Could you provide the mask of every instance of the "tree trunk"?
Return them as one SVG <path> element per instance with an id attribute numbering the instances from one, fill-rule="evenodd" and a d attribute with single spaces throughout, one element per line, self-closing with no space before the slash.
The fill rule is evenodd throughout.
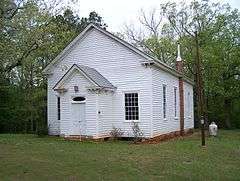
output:
<path id="1" fill-rule="evenodd" d="M 229 99 L 225 99 L 224 102 L 224 116 L 225 118 L 224 119 L 226 128 L 230 129 L 232 127 L 231 124 L 230 117 L 231 111 L 230 113 L 231 107 L 231 101 Z"/>
<path id="2" fill-rule="evenodd" d="M 208 109 L 208 103 L 209 99 L 208 92 L 207 90 L 207 94 L 204 90 L 203 88 L 203 97 L 205 97 L 205 99 L 203 101 L 204 111 L 205 125 L 208 129 L 209 124 Z"/>
<path id="3" fill-rule="evenodd" d="M 203 87 L 202 70 L 202 64 L 200 54 L 199 45 L 198 32 L 195 32 L 195 37 L 196 55 L 196 82 L 197 98 L 198 120 L 200 123 L 201 119 L 207 120 L 206 119 L 205 115 L 204 96 Z M 205 122 L 201 123 L 201 132 L 202 142 L 202 146 L 205 146 Z"/>

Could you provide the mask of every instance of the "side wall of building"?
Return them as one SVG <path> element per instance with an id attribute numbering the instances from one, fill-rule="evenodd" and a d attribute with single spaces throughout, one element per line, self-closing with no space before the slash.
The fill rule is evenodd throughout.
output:
<path id="1" fill-rule="evenodd" d="M 153 136 L 157 136 L 163 134 L 171 132 L 180 131 L 180 115 L 179 92 L 179 79 L 176 77 L 156 67 L 152 67 L 152 75 L 153 81 L 152 79 L 153 97 L 152 103 L 153 109 Z M 184 81 L 183 85 L 184 91 L 184 129 L 189 129 L 194 127 L 194 123 L 193 96 L 193 86 L 185 81 Z M 166 86 L 166 118 L 164 118 L 163 113 L 163 86 Z M 174 90 L 176 87 L 176 99 Z"/>
<path id="2" fill-rule="evenodd" d="M 184 111 L 184 129 L 187 129 L 194 128 L 194 113 L 193 96 L 193 86 L 186 82 L 185 81 L 183 86 L 184 88 L 184 106 L 185 104 Z"/>
<path id="3" fill-rule="evenodd" d="M 152 79 L 153 95 L 152 105 L 153 107 L 153 136 L 157 136 L 163 134 L 169 133 L 170 132 L 177 131 L 180 129 L 179 114 L 179 85 L 178 78 L 158 68 L 154 67 L 152 67 L 152 75 L 153 81 Z M 163 86 L 166 86 L 166 118 L 164 118 L 163 113 Z M 176 89 L 176 116 L 175 113 L 175 102 L 174 89 Z"/>

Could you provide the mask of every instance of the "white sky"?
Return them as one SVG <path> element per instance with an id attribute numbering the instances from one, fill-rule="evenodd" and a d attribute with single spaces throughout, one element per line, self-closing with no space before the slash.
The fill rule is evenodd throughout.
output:
<path id="1" fill-rule="evenodd" d="M 130 24 L 138 24 L 139 20 L 138 18 L 140 14 L 140 10 L 142 9 L 147 12 L 154 8 L 158 9 L 160 4 L 163 3 L 170 1 L 168 0 L 78 0 L 78 1 L 74 6 L 75 12 L 81 17 L 87 17 L 91 11 L 96 11 L 99 15 L 103 17 L 104 21 L 108 26 L 108 30 L 115 32 L 121 32 L 125 23 Z M 240 9 L 240 0 L 213 0 L 215 1 L 219 1 L 230 4 L 232 8 L 236 8 Z M 170 0 L 175 2 L 179 2 L 182 0 Z M 186 0 L 186 2 L 187 2 L 192 0 Z"/>

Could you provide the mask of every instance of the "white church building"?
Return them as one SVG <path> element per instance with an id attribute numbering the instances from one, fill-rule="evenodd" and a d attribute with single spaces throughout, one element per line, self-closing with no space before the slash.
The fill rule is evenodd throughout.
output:
<path id="1" fill-rule="evenodd" d="M 184 134 L 184 132 L 194 127 L 193 102 L 193 81 L 182 74 L 182 61 L 180 55 L 180 47 L 176 61 L 176 70 L 170 67 L 159 60 L 143 52 L 130 44 L 107 31 L 92 24 L 90 24 L 45 68 L 43 72 L 47 76 L 48 84 L 48 126 L 50 135 L 58 135 L 66 137 L 79 135 L 89 137 L 95 139 L 109 137 L 109 134 L 113 127 L 119 128 L 124 132 L 123 137 L 133 137 L 132 128 L 133 122 L 137 122 L 145 138 L 152 138 L 161 135 L 175 133 L 179 133 Z"/>

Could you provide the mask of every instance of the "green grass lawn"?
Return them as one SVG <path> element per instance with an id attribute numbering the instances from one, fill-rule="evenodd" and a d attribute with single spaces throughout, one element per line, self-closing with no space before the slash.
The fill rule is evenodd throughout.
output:
<path id="1" fill-rule="evenodd" d="M 221 130 L 218 138 L 207 138 L 207 148 L 203 150 L 200 146 L 200 137 L 198 133 L 182 139 L 171 140 L 157 144 L 147 144 L 135 145 L 125 141 L 111 142 L 103 142 L 99 143 L 89 142 L 65 141 L 64 139 L 56 137 L 49 137 L 39 138 L 34 135 L 18 135 L 4 134 L 0 135 L 0 180 L 97 180 L 240 180 L 240 130 L 230 131 Z"/>

